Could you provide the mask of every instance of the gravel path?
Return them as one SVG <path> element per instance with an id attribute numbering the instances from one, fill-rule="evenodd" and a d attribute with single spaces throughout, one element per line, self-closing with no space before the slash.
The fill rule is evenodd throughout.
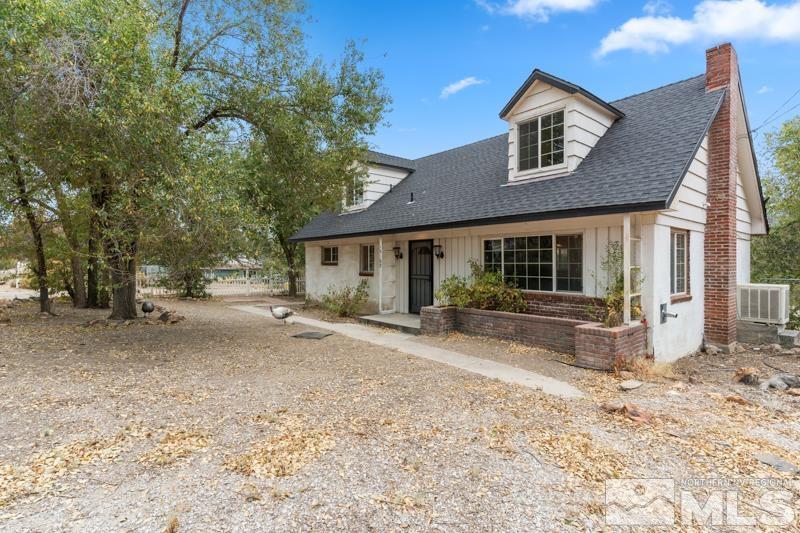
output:
<path id="1" fill-rule="evenodd" d="M 609 477 L 763 476 L 787 477 L 752 459 L 752 452 L 766 449 L 800 465 L 798 398 L 730 384 L 726 377 L 690 384 L 688 377 L 699 370 L 687 367 L 674 379 L 651 378 L 651 383 L 632 393 L 619 392 L 617 377 L 575 369 L 549 360 L 558 355 L 467 337 L 422 340 L 524 367 L 569 381 L 590 394 L 586 399 L 565 401 L 335 334 L 320 341 L 291 338 L 292 334 L 308 329 L 234 311 L 221 303 L 161 302 L 187 317 L 176 325 L 148 325 L 141 319 L 129 325 L 85 327 L 87 322 L 108 313 L 58 307 L 59 317 L 41 318 L 29 304 L 5 312 L 12 322 L 0 327 L 0 527 L 5 531 L 162 531 L 175 519 L 179 531 L 343 530 L 554 531 L 604 528 L 603 480 Z M 600 402 L 632 400 L 654 416 L 650 423 L 638 424 L 622 415 L 597 409 Z M 724 400 L 730 390 L 748 397 L 752 405 L 740 405 Z"/>

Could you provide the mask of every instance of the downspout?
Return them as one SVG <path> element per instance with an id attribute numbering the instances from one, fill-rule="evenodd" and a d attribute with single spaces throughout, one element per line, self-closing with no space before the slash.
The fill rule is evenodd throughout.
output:
<path id="1" fill-rule="evenodd" d="M 382 235 L 379 239 L 378 266 L 379 267 L 378 286 L 378 309 L 380 315 L 384 312 L 382 299 L 383 293 L 383 240 Z"/>

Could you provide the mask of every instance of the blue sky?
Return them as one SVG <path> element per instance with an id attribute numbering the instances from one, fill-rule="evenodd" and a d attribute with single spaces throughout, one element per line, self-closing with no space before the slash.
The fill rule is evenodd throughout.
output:
<path id="1" fill-rule="evenodd" d="M 313 20 L 306 25 L 311 53 L 333 61 L 349 38 L 359 42 L 368 64 L 384 71 L 386 88 L 393 98 L 392 111 L 386 116 L 387 123 L 370 142 L 380 151 L 415 158 L 502 133 L 507 129 L 497 113 L 534 68 L 539 68 L 580 85 L 609 101 L 703 73 L 705 68 L 705 48 L 730 39 L 738 52 L 751 126 L 758 126 L 800 87 L 800 0 L 767 2 L 756 0 L 652 1 L 576 0 L 442 0 L 428 1 L 308 0 L 308 10 Z M 800 111 L 800 107 L 759 131 L 764 133 Z M 800 93 L 783 110 L 800 103 Z"/>

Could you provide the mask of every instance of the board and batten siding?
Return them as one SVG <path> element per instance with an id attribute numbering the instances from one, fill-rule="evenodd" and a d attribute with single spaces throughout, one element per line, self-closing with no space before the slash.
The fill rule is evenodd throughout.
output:
<path id="1" fill-rule="evenodd" d="M 575 170 L 613 123 L 614 117 L 604 110 L 582 97 L 570 94 L 540 81 L 536 81 L 507 117 L 509 124 L 509 140 L 508 163 L 509 181 L 528 179 L 532 179 L 571 172 Z M 518 124 L 527 122 L 541 115 L 560 110 L 565 110 L 565 164 L 536 171 L 517 172 L 517 157 L 518 147 L 517 136 Z"/>

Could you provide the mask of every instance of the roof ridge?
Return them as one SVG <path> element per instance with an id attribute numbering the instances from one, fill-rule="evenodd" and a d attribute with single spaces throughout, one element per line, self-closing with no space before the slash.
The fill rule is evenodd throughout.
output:
<path id="1" fill-rule="evenodd" d="M 400 159 L 403 159 L 409 161 L 414 161 L 414 159 L 384 152 L 378 151 L 379 150 L 368 149 L 369 152 L 375 153 L 381 155 L 383 155 Z"/>
<path id="2" fill-rule="evenodd" d="M 637 93 L 609 102 L 610 103 L 619 102 L 635 97 L 666 88 L 675 85 L 680 84 L 692 80 L 705 76 L 705 74 L 700 74 L 693 76 L 677 81 L 673 82 L 657 87 Z"/>
<path id="3" fill-rule="evenodd" d="M 463 148 L 476 144 L 488 141 L 509 134 L 506 132 L 493 136 L 475 141 L 461 145 L 423 156 L 413 161 L 418 161 L 422 159 L 426 159 L 431 157 L 455 150 Z"/>

